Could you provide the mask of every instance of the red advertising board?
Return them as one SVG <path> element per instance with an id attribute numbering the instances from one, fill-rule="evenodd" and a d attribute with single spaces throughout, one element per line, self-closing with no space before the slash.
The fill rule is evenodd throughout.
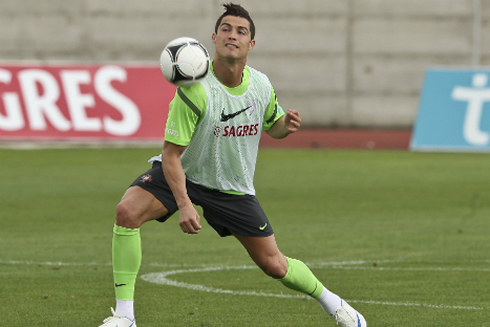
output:
<path id="1" fill-rule="evenodd" d="M 62 65 L 4 64 L 0 63 L 0 140 L 65 140 L 90 141 L 99 140 L 154 141 L 163 139 L 169 103 L 175 94 L 176 87 L 166 81 L 161 73 L 158 65 L 147 66 L 123 65 Z"/>

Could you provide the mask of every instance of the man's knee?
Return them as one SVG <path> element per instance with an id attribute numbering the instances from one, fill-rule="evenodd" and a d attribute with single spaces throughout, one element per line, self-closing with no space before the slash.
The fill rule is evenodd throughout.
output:
<path id="1" fill-rule="evenodd" d="M 261 269 L 269 276 L 275 279 L 280 279 L 285 277 L 288 269 L 287 260 L 282 256 L 280 257 L 276 257 L 270 258 L 264 262 L 261 266 Z"/>
<path id="2" fill-rule="evenodd" d="M 157 219 L 167 214 L 168 211 L 161 202 L 154 197 L 151 193 L 139 187 L 130 187 L 123 196 L 116 208 L 116 225 L 129 228 L 138 228 L 147 221 Z"/>
<path id="3" fill-rule="evenodd" d="M 123 227 L 130 228 L 139 228 L 142 224 L 141 218 L 131 205 L 125 201 L 121 201 L 116 207 L 116 225 Z"/>

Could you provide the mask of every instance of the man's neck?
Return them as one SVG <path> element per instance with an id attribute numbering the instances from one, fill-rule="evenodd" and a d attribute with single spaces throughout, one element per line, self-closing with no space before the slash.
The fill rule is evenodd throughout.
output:
<path id="1" fill-rule="evenodd" d="M 233 88 L 238 86 L 242 83 L 243 71 L 247 60 L 235 61 L 223 61 L 221 57 L 216 56 L 213 61 L 213 70 L 218 80 L 224 85 L 228 87 Z"/>

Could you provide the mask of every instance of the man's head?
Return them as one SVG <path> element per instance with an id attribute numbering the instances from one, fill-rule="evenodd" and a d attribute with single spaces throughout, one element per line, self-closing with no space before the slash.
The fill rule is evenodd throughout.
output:
<path id="1" fill-rule="evenodd" d="M 227 11 L 217 20 L 215 31 L 212 36 L 213 43 L 216 45 L 215 61 L 218 58 L 233 62 L 246 62 L 249 51 L 253 49 L 255 45 L 255 28 L 249 14 L 244 8 L 236 4 L 231 3 L 223 5 Z"/>
<path id="2" fill-rule="evenodd" d="M 215 31 L 216 35 L 218 33 L 218 29 L 224 17 L 229 16 L 233 16 L 245 18 L 249 23 L 249 30 L 251 38 L 251 40 L 254 40 L 255 34 L 255 27 L 252 19 L 249 14 L 247 10 L 242 7 L 241 5 L 232 3 L 230 2 L 231 3 L 227 3 L 223 4 L 225 11 L 218 19 L 215 26 Z"/>

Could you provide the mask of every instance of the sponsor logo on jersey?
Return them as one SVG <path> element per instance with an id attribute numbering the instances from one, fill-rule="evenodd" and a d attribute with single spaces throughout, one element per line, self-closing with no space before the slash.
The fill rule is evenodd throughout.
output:
<path id="1" fill-rule="evenodd" d="M 142 183 L 151 182 L 152 180 L 152 176 L 149 174 L 145 174 L 147 175 L 143 175 L 140 180 Z"/>
<path id="2" fill-rule="evenodd" d="M 174 136 L 177 137 L 179 136 L 179 131 L 173 130 L 175 129 L 166 128 L 166 133 Z"/>
<path id="3" fill-rule="evenodd" d="M 244 124 L 246 125 L 230 126 L 225 126 L 222 130 L 221 136 L 226 137 L 237 137 L 252 136 L 257 135 L 259 130 L 258 128 L 259 124 Z M 215 130 L 215 136 L 216 134 L 216 128 Z"/>
<path id="4" fill-rule="evenodd" d="M 247 107 L 236 112 L 229 114 L 224 114 L 225 108 L 222 109 L 221 114 L 221 122 L 225 122 L 241 114 L 249 109 L 253 107 L 253 105 L 251 105 Z"/>
<path id="5" fill-rule="evenodd" d="M 214 134 L 216 137 L 219 137 L 221 133 L 221 128 L 222 127 L 219 126 L 215 127 Z"/>

